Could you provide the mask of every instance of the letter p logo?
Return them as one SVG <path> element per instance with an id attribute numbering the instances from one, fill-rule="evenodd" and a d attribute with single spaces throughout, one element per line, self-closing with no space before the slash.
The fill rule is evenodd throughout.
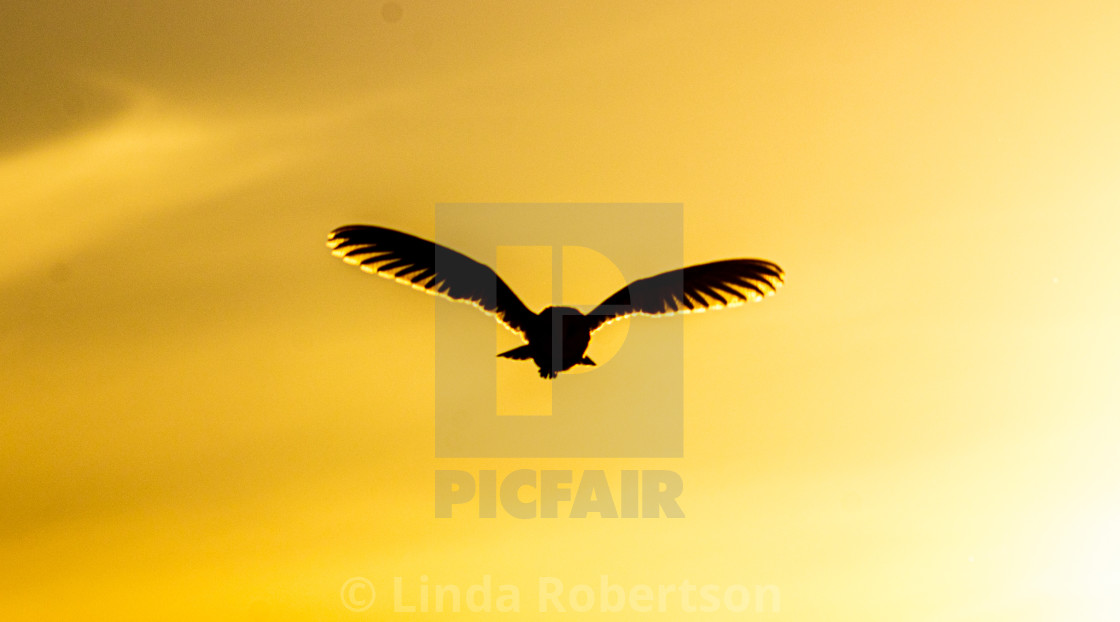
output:
<path id="1" fill-rule="evenodd" d="M 575 368 L 550 381 L 539 377 L 533 361 L 495 361 L 497 352 L 519 346 L 519 338 L 502 328 L 498 339 L 478 313 L 462 305 L 436 304 L 435 444 L 437 457 L 680 457 L 683 452 L 683 322 L 679 316 L 637 320 L 627 327 L 625 320 L 596 330 L 587 353 L 599 366 Z M 679 204 L 437 204 L 435 242 L 463 251 L 492 267 L 534 313 L 548 306 L 570 306 L 587 313 L 626 283 L 683 265 L 683 206 Z M 532 281 L 527 275 L 538 267 L 540 274 Z"/>

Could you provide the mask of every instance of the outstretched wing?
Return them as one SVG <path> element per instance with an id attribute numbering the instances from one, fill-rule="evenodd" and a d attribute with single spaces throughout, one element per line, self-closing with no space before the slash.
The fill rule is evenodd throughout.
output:
<path id="1" fill-rule="evenodd" d="M 605 300 L 588 315 L 591 321 L 591 329 L 595 330 L 612 321 L 633 315 L 662 315 L 691 312 L 736 305 L 751 300 L 757 300 L 774 293 L 783 281 L 783 270 L 773 262 L 756 259 L 733 259 L 692 266 L 632 282 Z"/>
<path id="2" fill-rule="evenodd" d="M 394 230 L 375 226 L 353 225 L 337 228 L 329 234 L 327 243 L 334 255 L 367 272 L 389 278 L 436 295 L 471 304 L 490 314 L 516 332 L 526 334 L 528 325 L 534 315 L 491 268 L 462 254 L 433 242 Z"/>

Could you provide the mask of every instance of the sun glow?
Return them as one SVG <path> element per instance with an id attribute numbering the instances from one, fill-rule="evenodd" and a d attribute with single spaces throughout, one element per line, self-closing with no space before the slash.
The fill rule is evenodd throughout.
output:
<path id="1" fill-rule="evenodd" d="M 1120 11 L 1115 0 L 1048 2 L 632 2 L 196 2 L 0 2 L 0 232 L 0 560 L 0 619 L 13 622 L 88 620 L 349 620 L 391 618 L 394 576 L 412 585 L 517 584 L 525 590 L 547 576 L 572 585 L 663 585 L 776 586 L 783 620 L 1005 622 L 1117 620 L 1120 420 L 1120 290 L 1117 279 Z M 544 382 L 531 362 L 496 358 L 525 340 L 458 303 L 433 301 L 345 266 L 323 248 L 323 234 L 350 221 L 380 224 L 446 242 L 494 267 L 533 312 L 558 303 L 588 311 L 628 283 L 679 267 L 735 257 L 764 257 L 790 270 L 790 287 L 725 296 L 728 307 L 765 298 L 765 303 L 680 321 L 628 316 L 597 332 L 587 354 L 599 364 Z M 629 438 L 653 438 L 648 405 L 634 406 L 680 368 L 682 457 L 435 458 L 435 449 L 461 440 L 437 429 L 436 404 L 461 405 L 455 369 L 440 377 L 444 320 L 463 333 L 472 364 L 493 366 L 499 413 L 548 415 L 554 396 Z M 681 519 L 434 517 L 433 471 L 486 472 L 673 470 L 682 480 Z M 624 242 L 626 257 L 604 257 L 518 230 L 529 219 L 486 217 L 448 228 L 444 204 L 583 208 L 572 229 Z M 378 588 L 368 612 L 350 611 L 339 593 L 356 576 Z M 340 253 L 347 263 L 439 297 L 440 284 L 414 282 Z M 606 205 L 645 206 L 630 223 L 596 219 Z M 638 225 L 665 222 L 673 235 L 652 239 Z M 679 223 L 650 206 L 683 206 Z M 665 311 L 702 314 L 679 298 Z M 446 619 L 492 618 L 467 610 Z M 593 608 L 588 619 L 623 619 Z"/>

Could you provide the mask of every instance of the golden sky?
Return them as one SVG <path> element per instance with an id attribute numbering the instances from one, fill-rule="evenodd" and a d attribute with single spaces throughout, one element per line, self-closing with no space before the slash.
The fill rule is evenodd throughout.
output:
<path id="1" fill-rule="evenodd" d="M 390 603 L 394 576 L 414 592 L 419 584 L 515 584 L 522 590 L 522 618 L 565 618 L 535 609 L 540 576 L 577 584 L 701 584 L 777 587 L 778 610 L 692 614 L 696 618 L 855 621 L 1112 621 L 1120 614 L 1120 477 L 1114 450 L 1120 443 L 1120 253 L 1120 5 L 1115 2 L 895 2 L 796 0 L 744 2 L 69 2 L 9 0 L 0 5 L 0 414 L 0 617 L 6 620 L 245 620 L 482 619 L 496 614 L 394 613 Z M 368 222 L 433 237 L 437 203 L 682 203 L 685 263 L 760 256 L 785 267 L 788 285 L 761 304 L 684 318 L 684 457 L 654 459 L 437 459 L 434 455 L 434 326 L 439 300 L 361 273 L 329 256 L 325 234 L 338 225 Z M 682 475 L 684 519 L 520 519 L 433 516 L 433 472 L 438 469 L 672 470 Z M 340 598 L 352 577 L 366 577 L 379 592 L 371 609 L 355 614 Z M 466 336 L 513 348 L 486 317 L 461 304 Z M 535 309 L 549 303 L 530 271 L 512 269 L 507 280 Z M 605 297 L 623 282 L 608 270 L 587 270 L 582 286 Z M 623 342 L 623 325 L 602 330 L 593 358 Z M 652 251 L 634 278 L 671 268 Z M 523 375 L 510 381 L 540 388 L 531 365 L 509 362 Z M 459 251 L 487 252 L 464 234 Z M 642 617 L 594 610 L 587 617 Z"/>

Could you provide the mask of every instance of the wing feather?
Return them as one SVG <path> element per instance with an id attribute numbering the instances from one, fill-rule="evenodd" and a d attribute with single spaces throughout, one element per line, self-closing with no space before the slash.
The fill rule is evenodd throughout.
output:
<path id="1" fill-rule="evenodd" d="M 525 335 L 531 319 L 535 316 L 491 268 L 449 248 L 399 231 L 375 226 L 353 225 L 337 228 L 329 234 L 327 243 L 333 254 L 350 264 L 359 266 L 362 270 L 401 282 L 433 294 L 474 305 L 515 331 Z"/>
<path id="2" fill-rule="evenodd" d="M 757 259 L 733 259 L 692 266 L 632 282 L 606 299 L 590 313 L 592 331 L 612 321 L 634 315 L 663 315 L 691 312 L 736 305 L 770 295 L 783 283 L 784 271 L 773 262 Z"/>

